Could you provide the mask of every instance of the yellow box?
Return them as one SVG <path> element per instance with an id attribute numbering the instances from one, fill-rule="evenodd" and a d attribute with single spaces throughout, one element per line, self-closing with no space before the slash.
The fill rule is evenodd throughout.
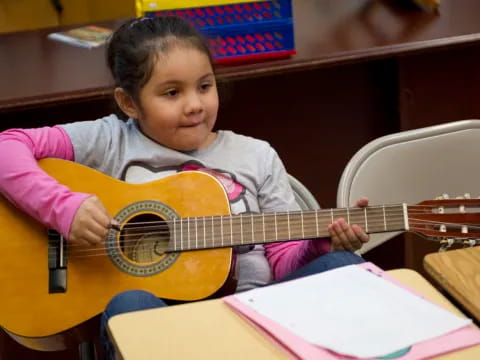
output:
<path id="1" fill-rule="evenodd" d="M 136 0 L 136 13 L 137 17 L 143 16 L 145 12 L 152 11 L 156 11 L 172 9 L 177 9 L 221 5 L 244 3 L 249 3 L 263 1 L 261 0 L 195 0 Z"/>

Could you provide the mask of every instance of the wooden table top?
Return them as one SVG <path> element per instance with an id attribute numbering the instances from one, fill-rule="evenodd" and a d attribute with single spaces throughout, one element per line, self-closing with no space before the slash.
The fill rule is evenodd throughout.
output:
<path id="1" fill-rule="evenodd" d="M 220 78 L 237 79 L 288 72 L 362 61 L 452 46 L 474 44 L 480 41 L 480 23 L 477 16 L 480 12 L 480 2 L 476 0 L 442 0 L 439 12 L 416 11 L 399 5 L 399 0 L 293 0 L 296 49 L 298 53 L 290 58 L 247 64 L 232 65 L 219 67 L 218 72 Z M 51 28 L 35 31 L 30 31 L 0 35 L 0 113 L 33 107 L 46 106 L 73 101 L 110 96 L 111 79 L 105 64 L 104 47 L 89 50 L 46 39 L 48 33 L 65 28 Z M 98 24 L 115 29 L 121 20 Z"/>
<path id="2" fill-rule="evenodd" d="M 108 325 L 111 335 L 121 357 L 125 360 L 169 359 L 174 358 L 178 360 L 194 358 L 200 360 L 220 359 L 239 360 L 288 359 L 292 358 L 284 349 L 279 347 L 229 308 L 221 299 L 216 299 L 168 307 L 121 314 L 111 318 Z M 415 271 L 406 269 L 399 269 L 386 272 L 391 276 L 402 282 L 428 299 L 460 316 L 465 316 L 434 288 L 428 281 Z M 434 358 L 440 360 L 467 360 L 480 358 L 480 346 L 475 346 Z"/>
<path id="3" fill-rule="evenodd" d="M 424 266 L 426 270 L 438 283 L 443 288 L 451 295 L 475 317 L 477 321 L 480 321 L 480 247 L 475 247 L 428 254 L 424 260 Z"/>

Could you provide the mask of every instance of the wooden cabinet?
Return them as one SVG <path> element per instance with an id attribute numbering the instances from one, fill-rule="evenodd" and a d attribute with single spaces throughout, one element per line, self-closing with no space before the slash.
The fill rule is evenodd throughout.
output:
<path id="1" fill-rule="evenodd" d="M 0 33 L 34 29 L 59 25 L 59 21 L 57 13 L 50 0 L 0 0 Z"/>
<path id="2" fill-rule="evenodd" d="M 134 0 L 104 0 L 100 1 L 90 0 L 58 0 L 63 8 L 61 13 L 57 12 L 52 0 L 0 0 L 0 33 L 14 32 L 26 30 L 30 30 L 62 25 L 69 25 L 108 20 L 118 18 L 122 18 L 135 16 L 135 4 Z"/>
<path id="3" fill-rule="evenodd" d="M 119 18 L 131 17 L 135 16 L 135 0 L 67 0 L 61 0 L 64 8 L 60 17 L 59 17 L 61 25 L 79 24 L 80 23 L 101 21 Z"/>

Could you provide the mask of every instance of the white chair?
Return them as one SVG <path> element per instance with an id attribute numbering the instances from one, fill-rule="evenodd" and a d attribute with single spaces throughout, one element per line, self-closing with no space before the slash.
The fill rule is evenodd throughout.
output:
<path id="1" fill-rule="evenodd" d="M 296 201 L 302 210 L 316 210 L 321 208 L 312 193 L 297 179 L 293 175 L 288 174 L 290 186 L 292 187 Z"/>
<path id="2" fill-rule="evenodd" d="M 368 197 L 371 205 L 375 205 L 404 202 L 411 205 L 446 194 L 452 198 L 469 193 L 473 197 L 480 196 L 480 120 L 464 120 L 391 134 L 372 141 L 364 146 L 354 155 L 345 168 L 339 184 L 337 195 L 337 207 L 351 206 L 362 196 Z M 363 254 L 398 234 L 398 233 L 371 234 L 371 239 L 358 253 Z"/>

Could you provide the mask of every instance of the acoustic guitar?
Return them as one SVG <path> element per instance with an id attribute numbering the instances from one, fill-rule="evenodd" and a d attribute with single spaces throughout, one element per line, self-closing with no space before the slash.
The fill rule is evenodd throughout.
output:
<path id="1" fill-rule="evenodd" d="M 128 184 L 76 163 L 55 159 L 44 159 L 38 163 L 49 174 L 74 191 L 97 194 L 109 213 L 121 224 L 119 228 L 110 230 L 104 244 L 97 247 L 81 247 L 71 245 L 59 234 L 46 228 L 16 208 L 7 200 L 0 197 L 1 258 L 0 267 L 0 326 L 17 338 L 44 338 L 69 330 L 102 312 L 110 299 L 119 292 L 131 289 L 143 289 L 153 292 L 159 297 L 186 301 L 206 298 L 221 288 L 230 273 L 232 261 L 232 246 L 315 238 L 328 236 L 327 226 L 336 218 L 344 218 L 350 223 L 360 225 L 368 233 L 399 231 L 413 231 L 433 239 L 451 238 L 460 241 L 479 238 L 480 213 L 474 211 L 480 204 L 479 199 L 445 200 L 430 200 L 411 206 L 399 204 L 353 208 L 254 214 L 230 215 L 228 198 L 222 186 L 213 176 L 200 172 L 184 172 L 145 184 Z"/>

